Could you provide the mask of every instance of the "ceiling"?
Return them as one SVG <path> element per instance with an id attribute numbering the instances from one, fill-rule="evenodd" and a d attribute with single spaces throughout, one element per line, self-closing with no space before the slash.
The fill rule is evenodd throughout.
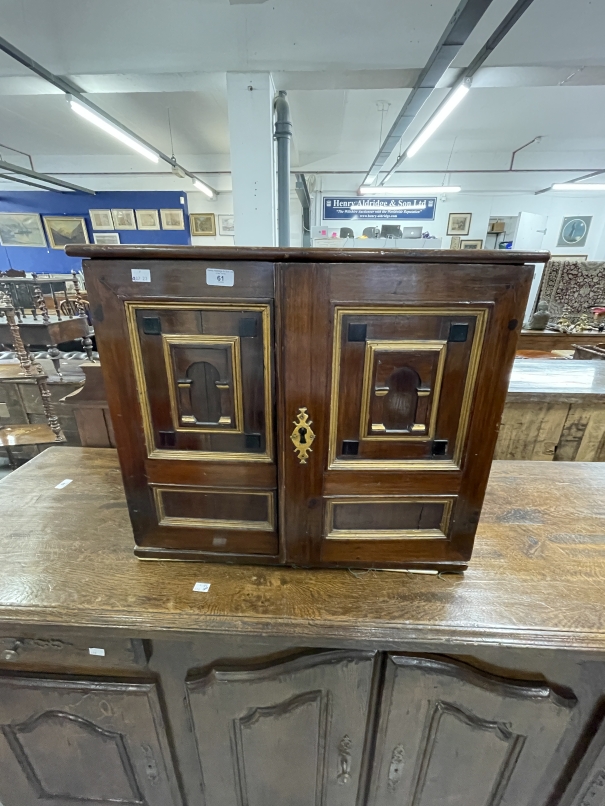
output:
<path id="1" fill-rule="evenodd" d="M 457 0 L 306 0 L 171 0 L 170 4 L 149 0 L 0 0 L 2 36 L 54 73 L 71 78 L 91 100 L 192 171 L 199 172 L 221 190 L 230 188 L 228 110 L 226 80 L 227 71 L 271 71 L 277 88 L 288 90 L 294 127 L 294 168 L 321 175 L 324 188 L 353 190 L 362 179 L 411 88 L 456 7 Z M 599 0 L 536 0 L 476 75 L 471 93 L 414 159 L 405 161 L 393 182 L 440 183 L 453 175 L 465 189 L 479 191 L 528 192 L 605 166 L 605 4 Z M 0 153 L 4 159 L 29 166 L 28 154 L 37 170 L 79 180 L 88 187 L 145 187 L 150 174 L 156 187 L 174 187 L 179 180 L 95 129 L 69 111 L 64 95 L 0 52 Z M 495 0 L 455 59 L 454 67 L 465 67 L 515 1 Z M 447 91 L 438 89 L 406 134 L 402 143 L 405 148 Z M 519 153 L 513 165 L 520 171 L 508 172 L 513 151 L 539 135 L 542 139 Z"/>

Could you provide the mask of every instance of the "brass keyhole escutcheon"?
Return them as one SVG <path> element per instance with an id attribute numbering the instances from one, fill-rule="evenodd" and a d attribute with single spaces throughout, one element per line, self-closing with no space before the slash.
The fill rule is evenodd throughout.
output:
<path id="1" fill-rule="evenodd" d="M 293 422 L 295 427 L 290 437 L 294 445 L 295 451 L 301 464 L 306 464 L 308 455 L 311 451 L 311 445 L 315 439 L 315 435 L 311 427 L 312 421 L 309 419 L 306 407 L 300 407 L 298 413 L 297 417 Z"/>

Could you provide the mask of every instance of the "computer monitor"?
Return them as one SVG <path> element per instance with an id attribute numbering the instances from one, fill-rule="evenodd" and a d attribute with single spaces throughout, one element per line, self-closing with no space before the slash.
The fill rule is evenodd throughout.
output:
<path id="1" fill-rule="evenodd" d="M 381 229 L 380 238 L 401 238 L 402 236 L 401 227 L 398 225 L 382 225 Z"/>
<path id="2" fill-rule="evenodd" d="M 410 226 L 403 228 L 403 238 L 416 239 L 422 237 L 422 226 Z"/>

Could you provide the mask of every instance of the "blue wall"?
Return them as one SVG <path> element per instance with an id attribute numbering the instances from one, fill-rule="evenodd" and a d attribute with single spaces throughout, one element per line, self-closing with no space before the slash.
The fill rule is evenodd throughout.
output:
<path id="1" fill-rule="evenodd" d="M 135 192 L 101 191 L 93 195 L 70 192 L 63 193 L 48 191 L 18 191 L 14 192 L 0 192 L 0 212 L 32 212 L 47 215 L 83 216 L 86 221 L 89 240 L 93 244 L 93 231 L 89 214 L 90 209 L 183 209 L 185 222 L 185 230 L 118 230 L 122 244 L 191 244 L 186 192 L 153 192 L 147 191 Z M 9 268 L 41 273 L 66 273 L 81 267 L 81 259 L 68 257 L 63 250 L 37 247 L 7 247 L 0 245 L 0 272 Z"/>

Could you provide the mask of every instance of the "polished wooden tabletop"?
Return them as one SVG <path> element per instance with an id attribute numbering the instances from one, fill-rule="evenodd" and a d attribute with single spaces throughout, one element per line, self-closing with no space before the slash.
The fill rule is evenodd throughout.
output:
<path id="1" fill-rule="evenodd" d="M 493 467 L 473 558 L 465 575 L 424 576 L 393 572 L 308 571 L 299 569 L 137 560 L 132 553 L 133 542 L 115 450 L 52 447 L 0 482 L 0 628 L 13 623 L 105 627 L 144 636 L 166 630 L 291 636 L 316 641 L 357 640 L 384 648 L 407 640 L 432 642 L 448 647 L 454 644 L 528 646 L 605 651 L 605 464 L 593 463 L 495 462 Z M 209 592 L 193 592 L 195 582 L 211 583 Z"/>

